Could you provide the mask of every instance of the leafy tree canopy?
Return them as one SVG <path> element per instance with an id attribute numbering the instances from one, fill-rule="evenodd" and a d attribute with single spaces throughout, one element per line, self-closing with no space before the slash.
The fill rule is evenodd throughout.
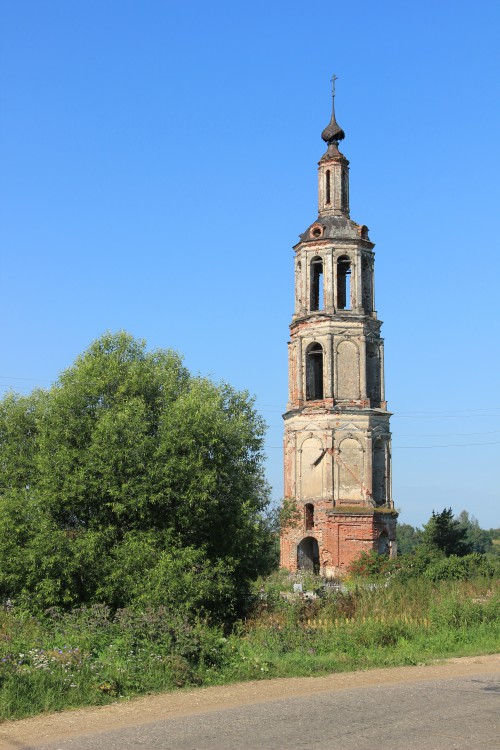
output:
<path id="1" fill-rule="evenodd" d="M 396 537 L 398 553 L 401 554 L 407 554 L 413 552 L 419 544 L 421 540 L 421 532 L 419 529 L 415 529 L 411 524 L 402 523 L 398 523 L 396 529 Z"/>
<path id="2" fill-rule="evenodd" d="M 471 551 L 483 554 L 490 552 L 493 547 L 492 537 L 489 531 L 481 529 L 478 521 L 474 516 L 469 514 L 465 509 L 459 515 L 457 519 L 460 525 L 466 532 L 465 539 Z"/>
<path id="3" fill-rule="evenodd" d="M 147 599 L 151 603 L 183 606 L 190 610 L 225 617 L 242 605 L 250 579 L 270 568 L 272 543 L 264 515 L 269 500 L 263 469 L 263 441 L 265 426 L 247 393 L 189 374 L 178 354 L 168 350 L 147 351 L 145 343 L 124 332 L 103 335 L 86 350 L 49 391 L 38 390 L 27 396 L 7 395 L 0 404 L 0 595 L 28 600 L 38 606 L 65 605 L 102 600 L 116 607 Z"/>
<path id="4" fill-rule="evenodd" d="M 462 556 L 471 552 L 472 548 L 467 539 L 467 530 L 460 524 L 459 520 L 453 518 L 453 512 L 451 508 L 445 509 L 440 513 L 432 512 L 432 515 L 428 522 L 424 525 L 421 539 L 423 547 L 431 551 L 439 551 L 443 553 L 447 556 L 452 555 Z"/>

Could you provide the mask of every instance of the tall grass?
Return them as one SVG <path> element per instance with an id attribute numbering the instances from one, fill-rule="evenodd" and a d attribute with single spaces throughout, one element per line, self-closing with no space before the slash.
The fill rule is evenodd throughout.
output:
<path id="1" fill-rule="evenodd" d="M 281 676 L 308 675 L 375 667 L 425 663 L 438 658 L 500 651 L 500 584 L 499 580 L 441 581 L 415 579 L 402 583 L 395 580 L 388 586 L 352 586 L 347 590 L 327 592 L 312 600 L 292 591 L 294 579 L 280 572 L 256 584 L 255 600 L 245 621 L 237 623 L 230 635 L 204 622 L 187 622 L 179 614 L 163 608 L 112 612 L 104 604 L 63 613 L 53 610 L 38 618 L 14 609 L 0 611 L 0 717 L 9 719 L 62 708 L 105 703 L 124 697 L 192 685 L 220 684 L 225 682 Z M 318 579 L 303 580 L 303 589 L 319 587 Z"/>
<path id="2" fill-rule="evenodd" d="M 419 664 L 436 658 L 495 652 L 500 648 L 500 601 L 498 581 L 441 582 L 437 585 L 425 580 L 416 579 L 403 585 L 395 582 L 386 588 L 355 588 L 350 591 L 328 595 L 321 599 L 296 601 L 291 606 L 272 599 L 262 598 L 260 612 L 240 630 L 239 639 L 234 641 L 239 656 L 234 665 L 234 677 L 240 679 L 259 676 L 260 671 L 266 676 L 304 675 L 372 667 Z"/>
<path id="3" fill-rule="evenodd" d="M 326 596 L 321 600 L 295 602 L 291 607 L 276 603 L 270 606 L 263 600 L 260 613 L 242 628 L 238 645 L 239 659 L 235 660 L 234 677 L 240 679 L 259 676 L 259 670 L 266 676 L 286 676 L 421 663 L 444 657 L 496 652 L 500 646 L 500 602 L 498 582 L 484 581 L 433 584 L 429 581 L 414 580 L 405 584 L 392 583 L 388 588 L 360 589 Z"/>

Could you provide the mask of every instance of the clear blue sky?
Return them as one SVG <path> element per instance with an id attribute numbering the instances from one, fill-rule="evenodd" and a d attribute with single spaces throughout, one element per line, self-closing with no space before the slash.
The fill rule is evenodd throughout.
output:
<path id="1" fill-rule="evenodd" d="M 316 163 L 325 149 L 319 135 L 329 119 L 331 72 L 337 73 L 337 117 L 347 134 L 342 149 L 351 162 L 351 216 L 369 226 L 376 245 L 376 299 L 386 344 L 386 391 L 393 417 L 394 496 L 403 521 L 421 525 L 435 508 L 468 509 L 485 527 L 499 526 L 500 406 L 499 379 L 499 191 L 498 2 L 295 2 L 173 2 L 154 0 L 0 0 L 0 232 L 2 260 L 0 388 L 26 392 L 36 385 L 48 385 L 103 331 L 125 329 L 156 347 L 172 347 L 184 353 L 188 368 L 252 391 L 268 424 L 268 474 L 275 500 L 282 496 L 282 418 L 287 396 L 287 342 L 293 295 L 293 244 L 317 215 Z"/>

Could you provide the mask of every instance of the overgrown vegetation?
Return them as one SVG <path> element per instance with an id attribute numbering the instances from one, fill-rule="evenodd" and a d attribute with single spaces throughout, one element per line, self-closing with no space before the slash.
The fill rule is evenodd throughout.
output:
<path id="1" fill-rule="evenodd" d="M 500 637 L 500 587 L 498 579 L 434 582 L 418 576 L 403 582 L 393 580 L 388 584 L 351 584 L 338 590 L 325 589 L 321 578 L 301 579 L 304 591 L 313 591 L 313 597 L 292 591 L 296 579 L 281 572 L 256 582 L 251 615 L 228 632 L 205 621 L 188 619 L 174 607 L 125 608 L 113 612 L 108 606 L 95 604 L 66 611 L 54 608 L 36 616 L 14 607 L 0 610 L 0 717 L 7 718 L 26 716 L 40 712 L 92 704 L 101 704 L 138 694 L 182 687 L 279 676 L 309 675 L 371 667 L 418 664 L 440 657 L 496 652 Z"/>
<path id="2" fill-rule="evenodd" d="M 476 553 L 461 556 L 455 555 L 446 556 L 443 552 L 428 549 L 422 545 L 411 553 L 392 559 L 374 552 L 364 553 L 350 566 L 350 572 L 352 576 L 364 579 L 383 580 L 397 580 L 402 582 L 417 578 L 421 578 L 433 581 L 452 580 L 469 580 L 477 577 L 494 578 L 500 578 L 500 559 Z"/>

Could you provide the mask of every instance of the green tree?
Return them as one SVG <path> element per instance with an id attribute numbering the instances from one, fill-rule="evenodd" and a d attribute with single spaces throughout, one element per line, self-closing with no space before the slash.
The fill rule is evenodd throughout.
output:
<path id="1" fill-rule="evenodd" d="M 40 606 L 63 605 L 103 600 L 116 607 L 147 599 L 182 606 L 193 612 L 210 613 L 219 618 L 232 615 L 245 601 L 250 581 L 259 574 L 268 572 L 274 561 L 271 533 L 265 517 L 269 494 L 263 471 L 263 442 L 265 426 L 247 393 L 189 374 L 178 354 L 163 350 L 148 352 L 144 343 L 122 332 L 102 336 L 85 351 L 49 391 L 38 391 L 26 397 L 8 395 L 0 405 L 0 464 L 3 478 L 0 499 L 0 596 L 24 598 Z"/>
<path id="2" fill-rule="evenodd" d="M 453 518 L 453 512 L 451 508 L 445 509 L 440 513 L 432 512 L 432 515 L 427 524 L 424 525 L 422 535 L 422 545 L 424 549 L 431 551 L 441 552 L 448 556 L 453 554 L 460 556 L 467 554 L 471 551 L 470 546 L 466 539 L 467 534 L 466 529 L 461 526 L 458 520 Z"/>
<path id="3" fill-rule="evenodd" d="M 420 542 L 421 540 L 421 531 L 409 524 L 401 523 L 403 524 L 398 523 L 396 530 L 396 537 L 398 553 L 403 554 L 408 554 L 414 551 Z"/>
<path id="4" fill-rule="evenodd" d="M 488 534 L 492 542 L 492 546 L 489 550 L 489 554 L 495 557 L 500 557 L 500 528 L 494 529 L 492 528 L 488 530 Z"/>
<path id="5" fill-rule="evenodd" d="M 493 546 L 493 542 L 490 533 L 486 530 L 481 529 L 478 521 L 474 516 L 470 516 L 466 510 L 462 510 L 457 519 L 460 525 L 466 532 L 465 539 L 471 550 L 469 551 L 484 554 L 491 551 Z"/>

